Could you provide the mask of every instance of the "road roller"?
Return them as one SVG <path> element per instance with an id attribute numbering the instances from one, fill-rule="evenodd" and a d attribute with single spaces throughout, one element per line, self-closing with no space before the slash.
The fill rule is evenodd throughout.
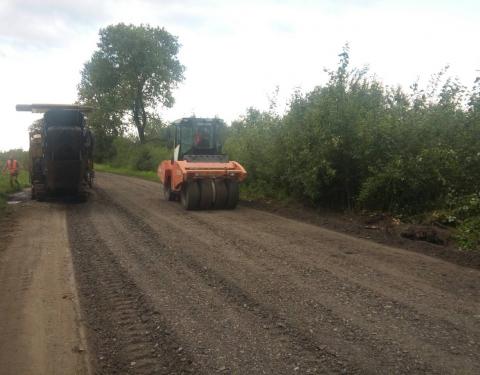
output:
<path id="1" fill-rule="evenodd" d="M 177 120 L 172 123 L 174 132 L 173 154 L 171 159 L 162 161 L 158 167 L 157 173 L 163 186 L 163 193 L 166 200 L 171 201 L 180 201 L 183 207 L 188 210 L 233 209 L 237 206 L 239 199 L 239 184 L 247 178 L 247 173 L 240 163 L 229 160 L 228 156 L 221 152 L 221 143 L 219 139 L 219 132 L 226 126 L 223 120 L 216 118 L 201 118 L 191 117 Z"/>

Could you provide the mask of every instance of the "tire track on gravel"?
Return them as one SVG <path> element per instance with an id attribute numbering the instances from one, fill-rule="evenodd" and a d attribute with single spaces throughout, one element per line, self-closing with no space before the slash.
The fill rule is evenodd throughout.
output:
<path id="1" fill-rule="evenodd" d="M 301 250 L 293 241 L 286 241 L 292 255 L 288 256 L 282 256 L 271 251 L 269 247 L 263 245 L 255 238 L 237 235 L 234 241 L 229 241 L 231 245 L 249 257 L 260 259 L 270 263 L 271 268 L 277 270 L 286 269 L 285 274 L 294 274 L 305 282 L 299 286 L 305 290 L 310 289 L 312 295 L 319 291 L 308 287 L 315 280 L 330 293 L 321 297 L 331 307 L 343 305 L 356 306 L 355 310 L 347 314 L 355 321 L 359 322 L 367 316 L 369 324 L 382 322 L 384 326 L 375 328 L 377 334 L 386 337 L 391 336 L 400 342 L 409 336 L 421 338 L 423 342 L 420 346 L 432 345 L 431 350 L 440 344 L 444 352 L 451 352 L 456 355 L 460 353 L 464 356 L 475 356 L 479 348 L 470 343 L 475 342 L 480 343 L 480 321 L 463 321 L 461 325 L 453 323 L 451 317 L 447 316 L 444 311 L 438 316 L 433 317 L 410 303 L 406 303 L 404 298 L 394 299 L 387 293 L 389 289 L 371 288 L 352 277 L 342 277 L 334 265 L 332 270 L 317 266 L 312 258 L 298 257 Z M 196 221 L 205 227 L 221 239 L 227 238 L 231 233 L 220 227 L 212 225 L 207 221 L 195 216 Z M 457 320 L 474 313 L 474 308 L 465 308 L 462 315 L 457 314 Z M 279 244 L 273 237 L 269 239 L 268 243 L 278 248 Z M 457 360 L 459 367 L 466 360 L 463 356 Z M 365 325 L 360 324 L 362 328 L 368 330 Z M 388 280 L 388 275 L 383 275 L 384 279 Z M 405 346 L 413 345 L 407 341 Z M 398 332 L 392 332 L 392 326 Z M 293 279 L 291 283 L 296 284 Z M 408 283 L 405 288 L 409 287 Z"/>
<path id="2" fill-rule="evenodd" d="M 332 335 L 332 327 L 336 327 L 333 333 L 337 342 L 333 351 L 323 341 L 318 341 L 306 327 L 301 327 L 287 315 L 279 313 L 272 302 L 281 298 L 276 291 L 272 291 L 262 298 L 259 294 L 258 299 L 238 286 L 239 280 L 232 279 L 233 274 L 227 277 L 217 272 L 211 267 L 205 267 L 205 261 L 201 264 L 190 254 L 173 243 L 163 248 L 174 248 L 181 253 L 179 260 L 185 264 L 194 272 L 200 276 L 210 286 L 221 292 L 229 303 L 234 304 L 241 310 L 248 311 L 261 321 L 263 326 L 275 331 L 280 335 L 287 336 L 289 341 L 314 355 L 321 353 L 322 363 L 327 355 L 332 362 L 329 366 L 337 364 L 335 372 L 362 373 L 365 369 L 361 370 L 368 358 L 375 358 L 379 362 L 377 366 L 385 366 L 389 369 L 401 373 L 409 372 L 413 370 L 432 373 L 437 372 L 427 364 L 417 360 L 417 355 L 411 355 L 403 348 L 389 339 L 385 340 L 381 338 L 382 334 L 372 335 L 366 332 L 364 327 L 353 324 L 351 320 L 341 317 L 332 309 L 330 304 L 325 305 L 317 299 L 304 303 L 296 298 L 297 290 L 288 291 L 282 288 L 282 294 L 289 295 L 292 300 L 292 305 L 298 306 L 297 314 L 303 316 L 322 316 L 320 321 L 311 322 L 315 327 L 318 337 L 318 331 L 324 331 L 319 336 Z M 102 190 L 98 191 L 104 200 L 109 200 L 119 213 L 131 221 L 130 227 L 136 226 L 149 238 L 160 244 L 165 244 L 166 239 L 159 237 L 158 233 L 151 227 L 139 213 L 145 214 L 144 210 L 137 206 L 134 213 L 126 208 L 125 199 L 122 199 L 122 205 Z M 184 232 L 183 235 L 199 254 L 209 254 L 209 258 L 218 249 L 225 250 L 225 243 L 216 243 L 207 245 L 194 236 Z M 170 233 L 180 230 L 179 226 L 169 222 L 161 222 L 163 226 L 171 227 Z M 345 344 L 357 344 L 356 352 L 345 351 Z M 390 356 L 381 349 L 387 345 L 391 347 L 390 352 L 395 355 Z M 257 287 L 266 287 L 261 280 L 257 280 Z M 263 270 L 257 269 L 250 275 L 261 274 Z M 307 285 L 302 285 L 303 290 L 308 289 Z M 225 234 L 222 239 L 229 238 Z M 189 217 L 194 221 L 198 218 Z M 363 358 L 360 362 L 355 359 Z M 268 305 L 264 303 L 269 301 Z"/>
<path id="3" fill-rule="evenodd" d="M 76 209 L 71 209 L 68 213 L 69 235 L 79 286 L 82 306 L 86 312 L 87 321 L 95 336 L 92 345 L 97 353 L 97 366 L 100 373 L 141 374 L 175 374 L 200 373 L 187 353 L 177 350 L 180 346 L 159 312 L 155 310 L 149 300 L 128 276 L 128 271 L 121 267 L 110 250 L 101 239 L 93 223 L 84 217 L 86 211 L 91 210 L 89 206 Z"/>
<path id="4" fill-rule="evenodd" d="M 310 373 L 361 373 L 362 371 L 347 360 L 338 357 L 337 353 L 331 351 L 325 346 L 312 341 L 311 334 L 292 324 L 285 318 L 279 315 L 277 311 L 262 304 L 240 287 L 211 268 L 204 265 L 182 248 L 161 237 L 158 232 L 140 216 L 131 211 L 111 197 L 103 189 L 97 189 L 98 196 L 117 212 L 111 214 L 122 218 L 133 233 L 142 233 L 136 239 L 138 244 L 137 249 L 131 248 L 139 262 L 150 275 L 158 271 L 157 267 L 153 266 L 148 254 L 155 253 L 157 261 L 163 262 L 176 270 L 180 270 L 186 267 L 187 271 L 192 273 L 198 283 L 199 279 L 207 287 L 215 291 L 228 306 L 255 325 L 255 329 L 268 335 L 270 342 L 264 345 L 283 347 L 283 364 L 273 373 L 290 373 L 295 368 L 309 369 Z M 189 238 L 188 242 L 201 254 L 210 251 L 200 243 L 195 243 Z M 242 373 L 250 373 L 247 369 L 249 364 L 243 363 Z M 185 233 L 183 238 L 190 237 Z"/>
<path id="5" fill-rule="evenodd" d="M 87 224 L 96 227 L 98 236 L 109 249 L 112 257 L 138 291 L 145 294 L 152 309 L 161 313 L 164 327 L 173 333 L 176 345 L 181 346 L 198 369 L 210 374 L 218 372 L 254 374 L 259 373 L 449 373 L 474 374 L 479 373 L 480 333 L 478 316 L 478 272 L 419 255 L 353 238 L 306 224 L 241 207 L 237 211 L 185 212 L 176 204 L 162 200 L 160 186 L 154 183 L 117 176 L 100 175 L 93 208 Z"/>
<path id="6" fill-rule="evenodd" d="M 379 357 L 390 368 L 394 368 L 398 361 L 406 362 L 406 369 L 415 368 L 419 371 L 442 372 L 445 367 L 464 372 L 476 373 L 480 366 L 474 359 L 479 351 L 479 341 L 478 322 L 470 317 L 475 313 L 475 307 L 464 305 L 453 310 L 447 306 L 437 306 L 436 310 L 426 306 L 428 300 L 415 303 L 410 297 L 407 284 L 402 291 L 400 282 L 411 277 L 404 275 L 395 279 L 395 267 L 390 274 L 364 264 L 356 264 L 361 268 L 356 270 L 351 260 L 346 260 L 343 268 L 331 263 L 315 265 L 318 258 L 325 259 L 320 252 L 315 260 L 312 246 L 299 247 L 295 242 L 299 236 L 288 238 L 289 229 L 277 239 L 262 227 L 271 225 L 267 220 L 255 224 L 256 216 L 249 225 L 250 232 L 245 235 L 239 229 L 247 225 L 244 221 L 236 219 L 254 215 L 255 211 L 241 212 L 203 212 L 185 213 L 172 204 L 161 202 L 157 209 L 149 209 L 156 202 L 148 196 L 148 203 L 143 199 L 131 200 L 129 195 L 123 194 L 123 186 L 115 197 L 128 207 L 135 206 L 135 212 L 151 223 L 165 222 L 165 217 L 172 218 L 162 225 L 172 226 L 172 232 L 188 229 L 189 238 L 197 238 L 206 247 L 201 253 L 216 253 L 220 262 L 226 257 L 242 266 L 243 255 L 263 267 L 252 267 L 252 276 L 270 269 L 290 282 L 291 287 L 281 289 L 281 294 L 272 289 L 271 296 L 256 296 L 273 307 L 287 294 L 296 308 L 291 308 L 290 315 L 302 317 L 302 325 L 308 324 L 313 328 L 315 323 L 311 318 L 320 312 L 318 306 L 325 306 L 337 320 L 322 311 L 321 316 L 326 316 L 325 335 L 337 337 L 337 349 L 339 353 L 345 352 L 344 346 L 356 347 L 357 353 L 343 353 L 343 357 L 349 358 L 353 364 L 355 355 L 365 358 L 358 344 L 381 351 Z M 239 279 L 233 282 L 248 290 L 267 289 L 269 284 L 257 279 L 249 286 Z M 379 282 L 377 287 L 372 279 L 368 284 L 357 279 L 357 275 L 363 272 L 373 273 Z M 429 286 L 412 277 L 411 282 L 421 286 L 421 292 L 428 292 Z M 226 215 L 235 225 L 223 225 L 213 218 L 225 219 Z M 270 216 L 286 226 L 285 220 L 261 213 L 257 216 Z M 313 296 L 311 303 L 301 297 L 302 293 Z M 401 257 L 401 251 L 392 248 L 393 257 Z M 336 332 L 328 332 L 328 325 L 337 327 Z M 443 299 L 440 294 L 430 300 L 438 302 Z M 252 226 L 258 229 L 258 235 L 252 236 Z M 348 237 L 340 235 L 341 242 L 347 242 Z M 361 241 L 362 246 L 368 245 L 368 241 Z M 276 251 L 288 247 L 290 251 Z M 232 270 L 229 279 L 236 273 Z M 210 263 L 215 268 L 215 260 Z M 393 282 L 393 286 L 389 287 L 389 281 Z"/>

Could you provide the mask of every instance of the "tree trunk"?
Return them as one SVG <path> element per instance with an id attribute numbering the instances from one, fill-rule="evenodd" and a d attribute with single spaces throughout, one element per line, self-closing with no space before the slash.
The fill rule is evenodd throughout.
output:
<path id="1" fill-rule="evenodd" d="M 144 116 L 142 112 L 141 98 L 137 97 L 136 97 L 134 102 L 133 111 L 133 119 L 136 127 L 141 145 L 145 143 L 145 136 L 144 132 L 145 128 L 144 121 L 142 121 Z"/>
<path id="2" fill-rule="evenodd" d="M 143 94 L 140 98 L 140 103 L 142 126 L 141 133 L 142 131 L 142 136 L 143 140 L 145 138 L 144 133 L 145 130 L 147 125 L 147 116 L 143 100 Z"/>
<path id="3" fill-rule="evenodd" d="M 139 139 L 141 144 L 145 144 L 145 130 L 147 123 L 147 118 L 144 106 L 143 97 L 143 84 L 138 87 L 136 96 L 134 101 L 133 116 L 134 122 L 138 132 Z"/>

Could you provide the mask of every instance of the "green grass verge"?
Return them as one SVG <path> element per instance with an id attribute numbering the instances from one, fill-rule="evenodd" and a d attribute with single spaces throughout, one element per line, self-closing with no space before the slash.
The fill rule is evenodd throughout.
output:
<path id="1" fill-rule="evenodd" d="M 136 177 L 155 182 L 160 182 L 156 172 L 150 171 L 141 171 L 135 170 L 128 168 L 124 168 L 114 167 L 104 164 L 95 164 L 95 170 L 99 172 L 107 172 L 122 175 Z"/>
<path id="2" fill-rule="evenodd" d="M 0 174 L 0 215 L 4 213 L 6 206 L 6 202 L 9 194 L 13 193 L 16 191 L 10 187 L 8 174 Z M 29 179 L 28 172 L 24 170 L 21 170 L 18 178 L 21 188 L 29 186 Z"/>
<path id="3" fill-rule="evenodd" d="M 283 191 L 275 191 L 269 186 L 265 184 L 245 183 L 240 184 L 240 199 L 248 201 L 269 202 L 274 202 L 278 204 L 285 205 L 291 204 L 298 203 L 295 199 L 289 196 Z"/>

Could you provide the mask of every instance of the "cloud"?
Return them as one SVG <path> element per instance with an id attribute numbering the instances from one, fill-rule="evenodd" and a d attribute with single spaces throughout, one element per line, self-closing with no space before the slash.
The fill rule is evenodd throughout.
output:
<path id="1" fill-rule="evenodd" d="M 51 0 L 5 0 L 0 7 L 0 43 L 7 44 L 13 47 L 23 49 L 61 47 L 77 34 L 85 31 L 102 22 L 108 18 L 108 10 L 105 3 L 101 3 L 93 0 L 73 1 Z"/>

